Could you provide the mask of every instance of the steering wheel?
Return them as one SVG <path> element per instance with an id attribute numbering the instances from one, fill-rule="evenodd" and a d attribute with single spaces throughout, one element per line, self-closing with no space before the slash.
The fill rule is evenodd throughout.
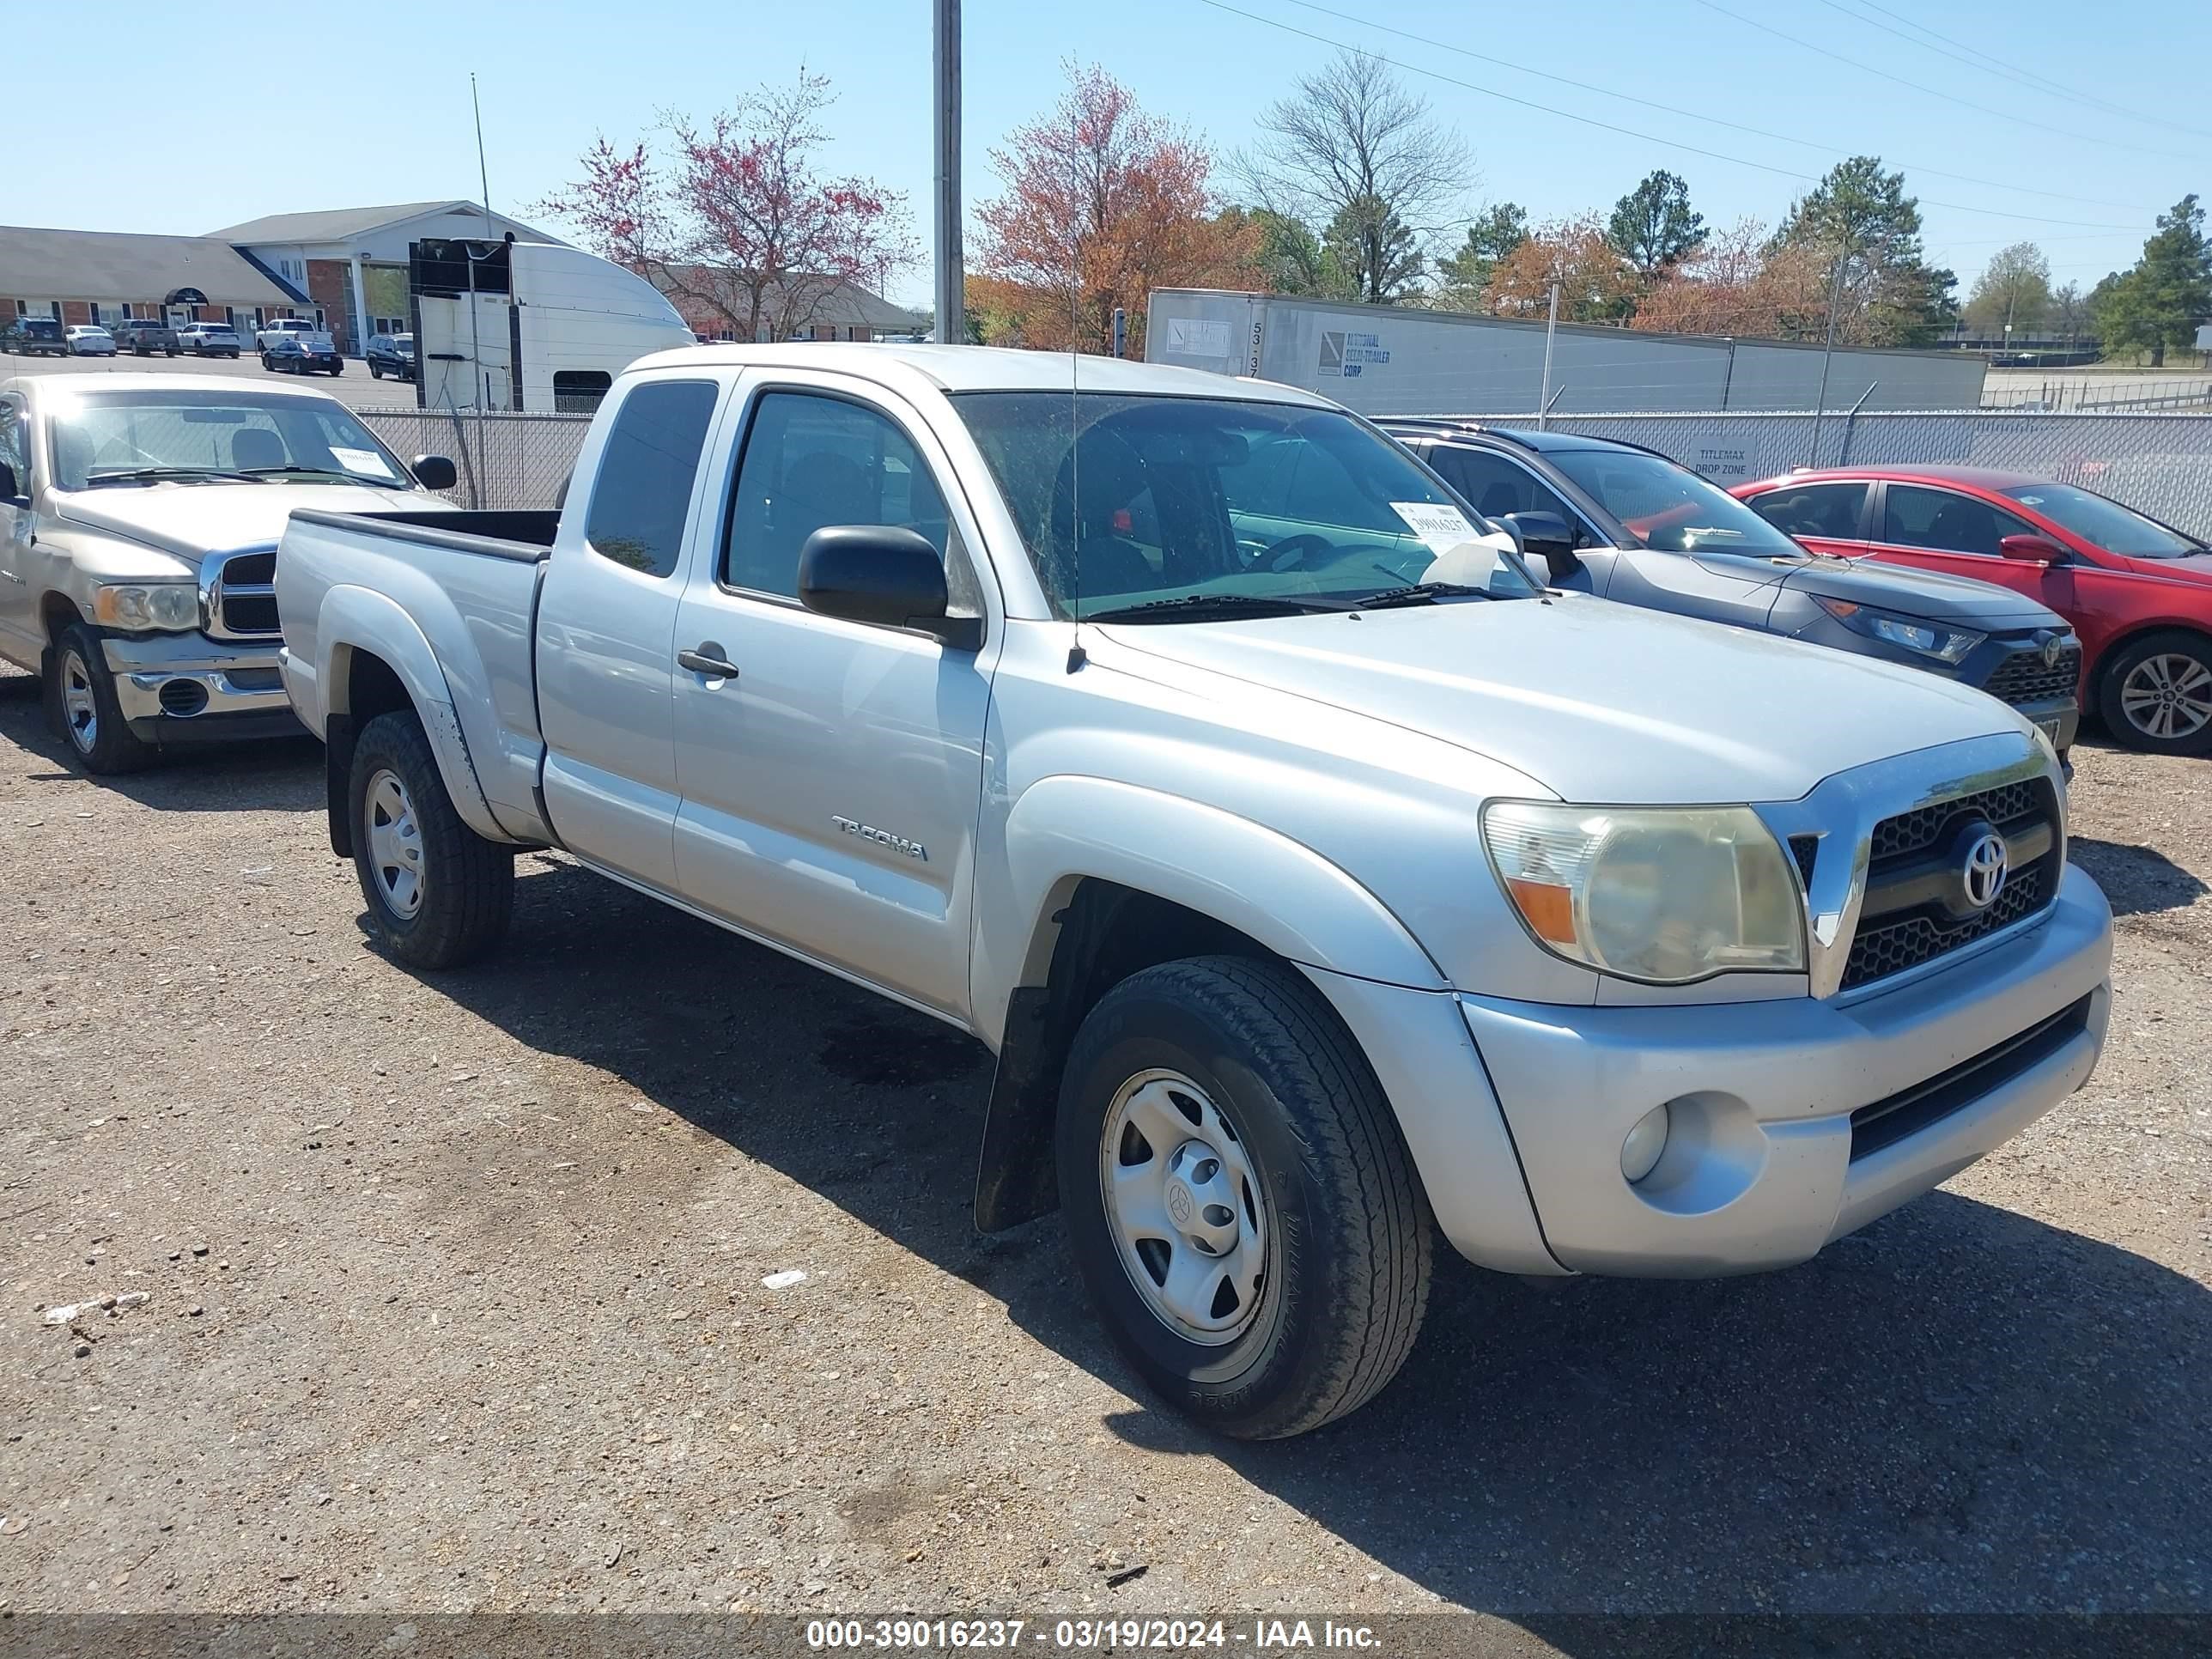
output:
<path id="1" fill-rule="evenodd" d="M 1316 554 L 1335 556 L 1340 550 L 1324 537 L 1312 532 L 1301 532 L 1286 538 L 1263 549 L 1255 560 L 1255 563 L 1264 563 L 1270 571 L 1286 572 L 1297 568 Z"/>

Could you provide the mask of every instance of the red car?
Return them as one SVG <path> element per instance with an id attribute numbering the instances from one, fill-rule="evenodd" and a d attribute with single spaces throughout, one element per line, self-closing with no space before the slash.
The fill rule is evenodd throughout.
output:
<path id="1" fill-rule="evenodd" d="M 2028 595 L 2066 617 L 2083 642 L 2081 706 L 2100 714 L 2113 738 L 2139 749 L 2179 754 L 2212 753 L 2212 546 L 2086 489 L 2002 471 L 1942 466 L 1877 465 L 1802 471 L 1735 489 L 1762 517 L 1818 551 L 1881 561 L 1978 579 Z"/>

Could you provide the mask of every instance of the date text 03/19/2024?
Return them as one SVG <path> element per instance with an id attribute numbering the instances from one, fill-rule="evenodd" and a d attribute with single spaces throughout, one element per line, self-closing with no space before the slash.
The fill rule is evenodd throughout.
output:
<path id="1" fill-rule="evenodd" d="M 939 1651 L 958 1649 L 1016 1650 L 1033 1646 L 1060 1652 L 1146 1650 L 1182 1651 L 1237 1650 L 1263 1655 L 1313 1650 L 1374 1651 L 1380 1641 L 1370 1627 L 1328 1620 L 1256 1619 L 1242 1627 L 1219 1619 L 889 1619 L 810 1620 L 805 1632 L 808 1647 L 817 1650 Z"/>

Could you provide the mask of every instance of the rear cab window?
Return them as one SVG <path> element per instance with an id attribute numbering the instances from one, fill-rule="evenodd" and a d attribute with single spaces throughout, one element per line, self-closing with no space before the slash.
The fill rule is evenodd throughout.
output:
<path id="1" fill-rule="evenodd" d="M 667 578 L 677 569 L 695 484 L 720 389 L 713 380 L 670 380 L 640 383 L 624 397 L 600 455 L 586 519 L 585 538 L 591 550 L 602 558 L 654 578 Z"/>

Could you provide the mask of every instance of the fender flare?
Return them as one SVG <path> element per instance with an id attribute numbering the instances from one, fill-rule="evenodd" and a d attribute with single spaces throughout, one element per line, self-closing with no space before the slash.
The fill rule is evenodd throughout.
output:
<path id="1" fill-rule="evenodd" d="M 1341 867 L 1267 824 L 1181 797 L 1099 778 L 1059 775 L 1024 791 L 1004 823 L 1005 887 L 982 899 L 973 997 L 979 1033 L 997 1038 L 998 1063 L 980 1149 L 974 1213 L 979 1231 L 995 1232 L 1055 1207 L 1051 1148 L 1061 1066 L 1081 1014 L 1085 987 L 1072 982 L 1060 946 L 1070 915 L 1091 911 L 1073 902 L 1086 880 L 1170 902 L 1243 935 L 1287 962 L 1351 980 L 1448 990 L 1446 976 L 1395 915 Z M 1078 958 L 1085 921 L 1073 922 Z"/>
<path id="2" fill-rule="evenodd" d="M 472 830 L 489 840 L 504 843 L 514 839 L 498 823 L 477 778 L 446 678 L 430 643 L 413 618 L 391 598 L 360 586 L 333 586 L 324 595 L 315 635 L 323 653 L 317 676 L 326 731 L 341 719 L 346 722 L 345 751 L 349 763 L 352 736 L 357 730 L 343 702 L 354 653 L 365 653 L 384 662 L 399 679 L 423 726 L 441 778 L 458 814 Z M 339 745 L 331 744 L 329 750 L 335 762 Z"/>

